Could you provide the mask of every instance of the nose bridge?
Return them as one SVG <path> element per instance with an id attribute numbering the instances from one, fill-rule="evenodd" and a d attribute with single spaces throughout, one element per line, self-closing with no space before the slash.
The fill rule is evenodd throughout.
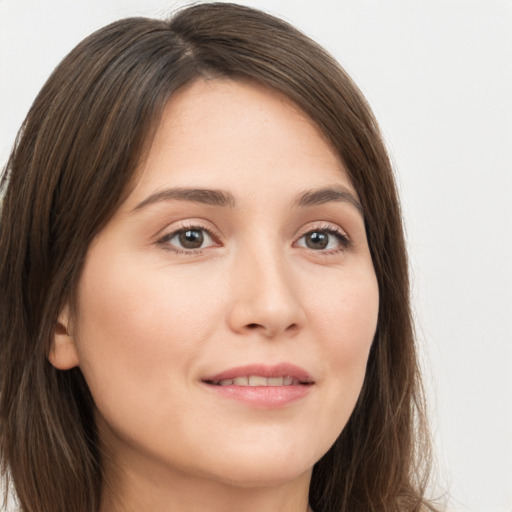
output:
<path id="1" fill-rule="evenodd" d="M 231 319 L 232 326 L 235 330 L 244 332 L 257 330 L 269 337 L 285 331 L 293 332 L 302 326 L 304 317 L 297 291 L 297 284 L 289 264 L 282 244 L 269 235 L 253 239 L 251 243 L 244 244 L 239 248 L 236 258 L 232 284 L 233 296 Z"/>

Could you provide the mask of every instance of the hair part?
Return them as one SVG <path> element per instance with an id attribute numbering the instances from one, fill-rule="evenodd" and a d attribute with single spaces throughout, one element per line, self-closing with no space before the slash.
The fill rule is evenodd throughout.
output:
<path id="1" fill-rule="evenodd" d="M 104 483 L 93 399 L 79 368 L 61 372 L 50 365 L 47 358 L 59 314 L 66 303 L 72 306 L 89 245 L 127 196 L 170 95 L 193 80 L 225 77 L 236 80 L 252 80 L 285 94 L 315 122 L 344 163 L 364 209 L 368 241 L 379 286 L 380 301 L 379 318 L 362 391 L 351 418 L 332 448 L 314 467 L 310 493 L 311 507 L 322 512 L 420 510 L 431 507 L 424 496 L 429 457 L 429 446 L 410 310 L 408 268 L 399 204 L 391 166 L 375 120 L 362 94 L 344 71 L 322 48 L 285 22 L 255 9 L 219 2 L 184 8 L 168 21 L 136 18 L 118 21 L 92 34 L 75 48 L 54 71 L 36 99 L 20 131 L 2 179 L 4 196 L 0 229 L 0 422 L 0 445 L 3 473 L 11 478 L 23 512 L 98 512 Z"/>

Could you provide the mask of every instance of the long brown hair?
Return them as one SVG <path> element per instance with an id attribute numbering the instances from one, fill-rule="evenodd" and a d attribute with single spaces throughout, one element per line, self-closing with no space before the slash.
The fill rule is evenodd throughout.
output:
<path id="1" fill-rule="evenodd" d="M 429 462 L 428 442 L 409 303 L 408 270 L 400 210 L 390 163 L 371 109 L 351 79 L 324 50 L 288 24 L 260 11 L 232 4 L 218 3 L 188 7 L 166 21 L 134 17 L 111 24 L 85 39 L 58 66 L 37 97 L 23 125 L 3 175 L 0 238 L 0 422 L 0 445 L 3 474 L 11 479 L 23 512 L 98 512 L 102 490 L 102 463 L 93 416 L 94 403 L 79 368 L 59 372 L 46 360 L 60 310 L 67 301 L 72 302 L 89 245 L 125 198 L 129 184 L 151 138 L 166 101 L 178 88 L 197 78 L 251 79 L 285 94 L 316 122 L 345 165 L 365 211 L 366 230 L 381 295 L 377 330 L 370 354 L 363 389 L 350 420 L 330 451 L 314 466 L 309 502 L 317 512 L 422 510 L 430 507 L 424 495 Z"/>

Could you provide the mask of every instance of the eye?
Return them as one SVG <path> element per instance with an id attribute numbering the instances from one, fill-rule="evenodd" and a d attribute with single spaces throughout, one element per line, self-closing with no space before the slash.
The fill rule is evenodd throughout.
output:
<path id="1" fill-rule="evenodd" d="M 217 245 L 210 234 L 206 229 L 199 227 L 186 227 L 169 233 L 159 240 L 159 244 L 164 245 L 165 248 L 173 250 L 179 253 L 194 252 Z"/>
<path id="2" fill-rule="evenodd" d="M 350 243 L 348 237 L 338 230 L 331 228 L 322 228 L 308 231 L 308 232 L 301 236 L 297 242 L 297 246 L 302 247 L 316 251 L 320 251 L 335 252 L 340 251 L 348 247 Z"/>

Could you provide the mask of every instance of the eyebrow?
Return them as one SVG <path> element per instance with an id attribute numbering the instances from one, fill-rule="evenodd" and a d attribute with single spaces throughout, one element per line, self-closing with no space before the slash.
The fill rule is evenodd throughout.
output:
<path id="1" fill-rule="evenodd" d="M 214 189 L 192 188 L 181 187 L 179 188 L 169 188 L 158 191 L 148 197 L 136 205 L 132 212 L 137 211 L 147 206 L 158 202 L 174 200 L 188 201 L 203 204 L 214 206 L 234 208 L 236 205 L 236 198 L 229 192 Z M 350 204 L 356 208 L 361 215 L 363 215 L 363 209 L 361 204 L 356 198 L 347 188 L 339 186 L 331 186 L 318 189 L 305 191 L 297 195 L 293 203 L 293 207 L 306 207 L 325 204 L 331 202 L 345 202 Z"/>
<path id="2" fill-rule="evenodd" d="M 134 212 L 152 204 L 163 201 L 176 200 L 187 201 L 214 206 L 227 207 L 234 207 L 236 204 L 235 198 L 231 193 L 219 190 L 210 189 L 188 188 L 169 188 L 157 192 L 151 195 L 138 204 L 132 211 Z"/>
<path id="3" fill-rule="evenodd" d="M 339 186 L 333 186 L 314 190 L 306 191 L 298 195 L 295 200 L 294 206 L 299 207 L 305 207 L 325 204 L 331 202 L 345 202 L 350 204 L 356 208 L 361 215 L 364 213 L 362 205 L 354 195 L 347 188 Z"/>

